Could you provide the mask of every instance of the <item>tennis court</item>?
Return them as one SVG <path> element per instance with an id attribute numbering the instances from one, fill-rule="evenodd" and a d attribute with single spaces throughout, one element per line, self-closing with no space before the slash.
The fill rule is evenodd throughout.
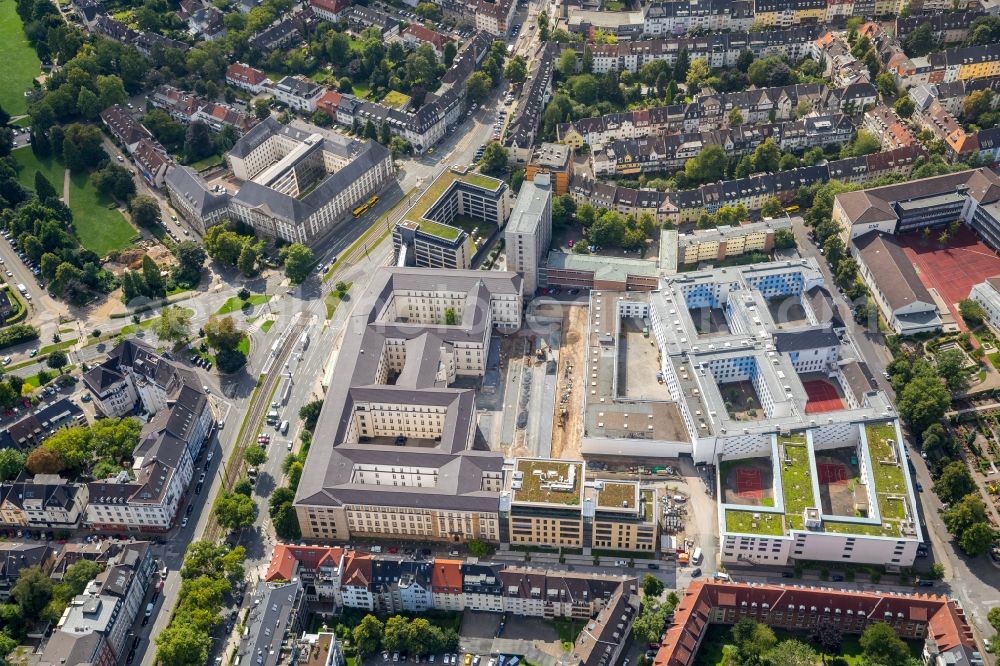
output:
<path id="1" fill-rule="evenodd" d="M 1000 258 L 993 250 L 983 243 L 971 229 L 963 225 L 944 248 L 936 240 L 936 233 L 927 239 L 917 232 L 897 237 L 900 244 L 911 261 L 922 283 L 929 289 L 935 289 L 945 302 L 962 329 L 967 329 L 958 312 L 958 303 L 968 297 L 972 286 L 1000 273 Z"/>
<path id="2" fill-rule="evenodd" d="M 742 497 L 753 499 L 763 499 L 763 486 L 761 474 L 759 470 L 751 468 L 741 468 L 736 471 L 737 490 L 737 494 Z"/>
<path id="3" fill-rule="evenodd" d="M 819 479 L 819 483 L 827 485 L 834 484 L 846 484 L 848 480 L 848 470 L 844 465 L 837 463 L 817 463 L 817 472 Z"/>
<path id="4" fill-rule="evenodd" d="M 803 386 L 807 394 L 808 398 L 805 410 L 807 414 L 828 412 L 842 410 L 846 407 L 836 387 L 826 380 L 817 379 L 813 380 L 803 381 Z"/>

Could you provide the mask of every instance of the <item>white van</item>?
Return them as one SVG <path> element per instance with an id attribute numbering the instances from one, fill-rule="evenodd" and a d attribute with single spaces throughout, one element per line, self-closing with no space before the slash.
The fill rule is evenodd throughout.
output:
<path id="1" fill-rule="evenodd" d="M 283 435 L 287 435 L 289 428 L 289 421 L 287 420 L 283 420 L 280 425 L 280 433 Z"/>
<path id="2" fill-rule="evenodd" d="M 700 565 L 702 560 L 702 550 L 700 547 L 696 547 L 691 558 L 691 563 L 694 565 Z"/>
<path id="3" fill-rule="evenodd" d="M 147 618 L 151 616 L 154 608 L 154 604 L 155 603 L 152 602 L 148 603 L 145 612 L 145 617 L 148 617 Z"/>

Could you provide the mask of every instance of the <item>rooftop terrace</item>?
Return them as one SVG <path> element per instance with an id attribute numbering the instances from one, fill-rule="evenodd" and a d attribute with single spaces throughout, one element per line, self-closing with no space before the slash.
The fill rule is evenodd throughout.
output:
<path id="1" fill-rule="evenodd" d="M 470 172 L 462 173 L 449 168 L 437 178 L 423 193 L 414 205 L 409 209 L 404 217 L 405 221 L 419 224 L 421 229 L 427 233 L 451 240 L 456 239 L 462 230 L 451 226 L 429 221 L 424 217 L 427 212 L 455 182 L 459 181 L 494 192 L 502 185 L 502 181 L 478 173 Z"/>
<path id="2" fill-rule="evenodd" d="M 605 481 L 603 489 L 600 490 L 597 496 L 597 506 L 604 508 L 614 508 L 619 509 L 624 508 L 635 509 L 637 504 L 637 485 L 630 483 L 609 482 Z"/>
<path id="3" fill-rule="evenodd" d="M 804 433 L 789 434 L 778 437 L 779 453 L 783 452 L 784 458 L 780 461 L 782 490 L 787 521 L 789 529 L 804 529 L 803 512 L 807 508 L 816 506 L 813 490 L 809 454 Z"/>
<path id="4" fill-rule="evenodd" d="M 898 523 L 906 518 L 906 500 L 908 495 L 905 476 L 898 458 L 898 442 L 896 442 L 896 431 L 892 423 L 866 424 L 866 434 L 878 506 L 883 525 L 890 523 Z M 888 532 L 894 534 L 898 533 L 898 524 Z"/>
<path id="5" fill-rule="evenodd" d="M 734 509 L 726 509 L 726 530 L 733 533 L 759 535 L 780 536 L 785 533 L 783 515 L 779 513 L 758 512 Z"/>

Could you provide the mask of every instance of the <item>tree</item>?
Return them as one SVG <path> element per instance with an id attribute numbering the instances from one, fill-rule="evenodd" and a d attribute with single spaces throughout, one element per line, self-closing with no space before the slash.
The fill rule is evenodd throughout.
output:
<path id="1" fill-rule="evenodd" d="M 864 657 L 872 664 L 878 664 L 882 666 L 904 666 L 909 662 L 910 654 L 908 646 L 897 634 L 891 626 L 883 622 L 877 622 L 867 626 L 861 635 L 860 643 Z"/>
<path id="2" fill-rule="evenodd" d="M 974 327 L 979 325 L 986 321 L 988 317 L 986 310 L 980 303 L 970 298 L 966 298 L 959 302 L 958 309 L 963 320 L 970 326 Z"/>
<path id="3" fill-rule="evenodd" d="M 761 209 L 761 216 L 764 217 L 776 218 L 784 215 L 784 209 L 780 201 L 775 196 L 770 196 L 764 202 Z"/>
<path id="4" fill-rule="evenodd" d="M 26 461 L 26 455 L 16 449 L 9 448 L 7 449 L 0 449 L 0 482 L 14 479 L 24 470 Z"/>
<path id="5" fill-rule="evenodd" d="M 408 638 L 409 628 L 409 623 L 407 619 L 399 615 L 394 615 L 387 620 L 384 625 L 382 639 L 382 643 L 383 649 L 389 652 L 393 652 L 405 650 Z"/>
<path id="6" fill-rule="evenodd" d="M 165 295 L 165 291 L 159 267 L 148 254 L 143 256 L 142 263 L 142 279 L 146 289 L 145 294 L 151 297 L 161 297 Z"/>
<path id="7" fill-rule="evenodd" d="M 643 604 L 639 615 L 635 620 L 633 626 L 633 637 L 640 643 L 646 643 L 659 642 L 671 607 L 667 604 L 659 604 L 651 600 L 646 600 Z"/>
<path id="8" fill-rule="evenodd" d="M 971 493 L 955 503 L 942 513 L 942 518 L 950 533 L 960 538 L 972 526 L 986 521 L 986 507 L 977 493 Z"/>
<path id="9" fill-rule="evenodd" d="M 704 149 L 695 157 L 688 159 L 684 168 L 684 175 L 692 185 L 712 182 L 723 179 L 725 176 L 728 159 L 722 147 L 717 145 L 710 145 Z"/>
<path id="10" fill-rule="evenodd" d="M 959 546 L 966 554 L 972 557 L 976 557 L 984 554 L 988 552 L 992 546 L 996 536 L 988 523 L 982 522 L 973 525 L 963 532 L 959 540 Z"/>
<path id="11" fill-rule="evenodd" d="M 263 448 L 259 446 L 248 446 L 244 452 L 244 459 L 249 466 L 253 467 L 257 467 L 263 464 L 268 459 L 267 451 Z"/>
<path id="12" fill-rule="evenodd" d="M 936 368 L 939 376 L 945 380 L 945 384 L 952 393 L 960 393 L 967 387 L 968 379 L 964 367 L 965 357 L 964 353 L 957 349 L 951 349 L 938 354 L 936 364 Z"/>
<path id="13" fill-rule="evenodd" d="M 796 242 L 794 234 L 790 229 L 778 229 L 774 235 L 774 244 L 777 249 L 790 249 L 796 247 Z"/>
<path id="14" fill-rule="evenodd" d="M 781 642 L 767 654 L 767 662 L 772 666 L 814 666 L 817 656 L 814 649 L 810 646 L 800 641 L 789 639 Z"/>
<path id="15" fill-rule="evenodd" d="M 378 618 L 368 613 L 353 630 L 352 635 L 355 645 L 360 656 L 364 658 L 369 657 L 377 653 L 382 642 L 384 625 Z"/>
<path id="16" fill-rule="evenodd" d="M 129 204 L 130 212 L 134 223 L 139 226 L 149 228 L 153 228 L 159 225 L 161 221 L 161 212 L 157 201 L 148 195 L 138 195 L 133 198 Z"/>
<path id="17" fill-rule="evenodd" d="M 936 41 L 934 37 L 933 26 L 928 22 L 923 22 L 902 40 L 902 45 L 905 52 L 909 57 L 922 57 L 927 55 L 936 48 Z"/>
<path id="18" fill-rule="evenodd" d="M 527 74 L 527 68 L 526 63 L 523 57 L 518 55 L 510 59 L 504 70 L 504 77 L 512 83 L 522 83 L 526 80 Z"/>
<path id="19" fill-rule="evenodd" d="M 56 451 L 46 446 L 39 446 L 34 449 L 28 454 L 25 465 L 28 470 L 34 474 L 57 474 L 66 468 L 66 464 L 61 455 Z"/>
<path id="20" fill-rule="evenodd" d="M 384 121 L 379 128 L 378 141 L 380 143 L 387 146 L 390 142 L 392 137 L 390 125 L 389 125 L 388 121 Z"/>
<path id="21" fill-rule="evenodd" d="M 244 334 L 236 325 L 235 320 L 230 315 L 221 319 L 214 316 L 209 318 L 203 328 L 205 333 L 205 339 L 209 346 L 216 350 L 235 350 L 242 339 Z"/>
<path id="22" fill-rule="evenodd" d="M 872 133 L 864 129 L 859 129 L 852 141 L 844 145 L 841 151 L 841 158 L 866 155 L 879 152 L 881 148 L 880 140 Z"/>
<path id="23" fill-rule="evenodd" d="M 685 81 L 689 93 L 693 94 L 705 86 L 709 86 L 712 79 L 712 73 L 707 61 L 703 58 L 697 58 L 690 63 L 687 73 Z"/>
<path id="24" fill-rule="evenodd" d="M 53 582 L 39 566 L 32 566 L 21 570 L 17 581 L 10 592 L 10 596 L 18 605 L 24 618 L 33 620 L 38 618 L 41 612 L 52 598 L 53 588 Z"/>
<path id="25" fill-rule="evenodd" d="M 772 56 L 752 62 L 748 68 L 747 74 L 751 82 L 758 87 L 767 87 L 788 85 L 796 82 L 798 77 L 788 64 L 779 56 Z"/>
<path id="26" fill-rule="evenodd" d="M 492 85 L 492 81 L 488 74 L 482 71 L 478 71 L 470 75 L 466 83 L 466 94 L 469 101 L 476 104 L 486 98 Z"/>
<path id="27" fill-rule="evenodd" d="M 876 86 L 879 92 L 885 98 L 895 97 L 898 92 L 894 76 L 888 72 L 881 72 L 876 77 Z"/>
<path id="28" fill-rule="evenodd" d="M 323 400 L 313 400 L 303 405 L 300 409 L 298 415 L 303 422 L 303 426 L 306 430 L 311 431 L 315 429 L 323 404 Z"/>
<path id="29" fill-rule="evenodd" d="M 915 109 L 915 105 L 912 99 L 907 95 L 903 95 L 897 99 L 893 106 L 894 111 L 902 118 L 906 119 L 911 117 Z"/>
<path id="30" fill-rule="evenodd" d="M 489 553 L 489 547 L 487 543 L 478 539 L 472 539 L 467 544 L 470 555 L 481 559 L 487 557 Z"/>
<path id="31" fill-rule="evenodd" d="M 101 109 L 99 100 L 96 94 L 88 88 L 80 88 L 77 98 L 76 106 L 81 116 L 89 120 L 92 120 L 97 117 Z"/>
<path id="32" fill-rule="evenodd" d="M 107 159 L 107 155 L 103 148 L 101 131 L 95 126 L 74 123 L 64 127 L 62 145 L 62 155 L 65 166 L 75 172 L 85 171 L 96 166 L 101 162 Z"/>
<path id="33" fill-rule="evenodd" d="M 490 142 L 486 147 L 479 162 L 484 173 L 492 175 L 501 175 L 506 171 L 509 160 L 509 154 L 506 148 L 497 142 Z"/>
<path id="34" fill-rule="evenodd" d="M 98 75 L 96 79 L 97 92 L 101 109 L 105 109 L 116 104 L 125 104 L 129 98 L 122 80 L 118 75 L 111 75 Z"/>
<path id="35" fill-rule="evenodd" d="M 543 42 L 548 41 L 549 35 L 549 19 L 546 11 L 542 11 L 537 18 L 537 24 L 539 32 L 539 40 Z"/>
<path id="36" fill-rule="evenodd" d="M 445 67 L 451 67 L 452 64 L 457 53 L 457 47 L 453 41 L 449 40 L 445 45 L 443 54 Z"/>
<path id="37" fill-rule="evenodd" d="M 61 376 L 63 369 L 69 364 L 69 358 L 65 351 L 61 350 L 57 350 L 50 353 L 49 354 L 46 360 L 46 365 L 50 368 L 58 371 Z"/>
<path id="38" fill-rule="evenodd" d="M 214 153 L 214 147 L 209 127 L 206 123 L 197 120 L 189 124 L 185 133 L 184 146 L 184 154 L 188 162 L 194 162 L 209 156 Z"/>
<path id="39" fill-rule="evenodd" d="M 903 389 L 897 402 L 900 413 L 910 424 L 912 429 L 918 432 L 922 432 L 931 424 L 940 420 L 951 405 L 951 396 L 944 384 L 935 374 L 916 376 L 910 380 Z"/>
<path id="40" fill-rule="evenodd" d="M 744 118 L 742 113 L 739 108 L 733 108 L 728 115 L 727 119 L 729 127 L 735 127 L 740 125 L 744 123 Z"/>
<path id="41" fill-rule="evenodd" d="M 838 625 L 825 622 L 821 622 L 816 624 L 810 633 L 809 638 L 812 642 L 816 643 L 824 653 L 835 654 L 839 654 L 843 639 L 843 635 Z"/>
<path id="42" fill-rule="evenodd" d="M 218 525 L 231 530 L 240 529 L 251 526 L 257 517 L 258 509 L 252 498 L 236 493 L 226 493 L 217 500 L 214 511 Z"/>
<path id="43" fill-rule="evenodd" d="M 156 658 L 164 666 L 200 666 L 207 663 L 212 640 L 208 632 L 198 631 L 196 627 L 188 623 L 173 621 L 157 635 L 156 640 L 157 645 Z"/>
<path id="44" fill-rule="evenodd" d="M 664 589 L 664 583 L 651 574 L 646 574 L 643 579 L 643 591 L 647 597 L 659 597 L 662 593 Z"/>
<path id="45" fill-rule="evenodd" d="M 292 244 L 282 248 L 279 254 L 279 258 L 284 262 L 285 270 L 285 275 L 290 279 L 293 284 L 298 284 L 305 280 L 310 273 L 315 261 L 315 255 L 311 249 L 299 243 L 292 243 Z"/>
<path id="46" fill-rule="evenodd" d="M 155 333 L 160 340 L 178 342 L 188 339 L 190 335 L 191 314 L 189 310 L 175 306 L 170 306 L 162 309 L 154 328 Z"/>
<path id="47" fill-rule="evenodd" d="M 59 196 L 54 187 L 41 170 L 35 173 L 34 184 L 34 188 L 36 195 L 40 201 L 44 202 L 51 198 L 59 199 Z"/>
<path id="48" fill-rule="evenodd" d="M 733 626 L 732 633 L 733 640 L 738 650 L 739 660 L 741 664 L 759 663 L 764 655 L 769 652 L 775 647 L 777 640 L 772 630 L 767 626 L 759 623 L 750 618 L 743 618 Z"/>
<path id="49" fill-rule="evenodd" d="M 458 317 L 456 312 L 454 308 L 449 307 L 445 309 L 444 316 L 444 321 L 445 325 L 453 326 L 458 324 Z"/>
<path id="50" fill-rule="evenodd" d="M 686 81 L 690 61 L 687 49 L 684 45 L 679 50 L 673 68 L 673 80 L 678 83 Z"/>

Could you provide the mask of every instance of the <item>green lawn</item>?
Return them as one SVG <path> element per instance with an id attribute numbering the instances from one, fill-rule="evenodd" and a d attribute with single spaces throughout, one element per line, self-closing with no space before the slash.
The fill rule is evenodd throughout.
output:
<path id="1" fill-rule="evenodd" d="M 781 438 L 778 443 L 784 447 L 785 459 L 789 460 L 791 464 L 786 464 L 784 460 L 780 461 L 782 490 L 784 502 L 784 509 L 789 521 L 790 527 L 801 530 L 803 526 L 803 511 L 808 507 L 817 506 L 814 500 L 808 449 L 803 440 L 801 444 L 796 442 L 791 438 Z"/>
<path id="2" fill-rule="evenodd" d="M 99 194 L 91 184 L 87 173 L 73 174 L 70 180 L 70 207 L 73 211 L 76 233 L 81 245 L 103 257 L 111 251 L 128 247 L 138 235 L 136 230 L 117 209 L 108 208 L 113 202 Z M 51 157 L 40 159 L 33 154 L 29 147 L 11 152 L 20 168 L 17 180 L 28 189 L 34 189 L 35 172 L 41 171 L 59 193 L 63 191 L 64 168 L 60 162 Z"/>
<path id="3" fill-rule="evenodd" d="M 784 534 L 783 517 L 781 513 L 757 512 L 750 510 L 740 510 L 726 509 L 726 530 L 733 533 L 744 534 L 754 534 L 778 536 Z M 755 513 L 759 515 L 759 519 L 754 518 Z"/>
<path id="4" fill-rule="evenodd" d="M 224 315 L 243 310 L 244 305 L 255 306 L 265 304 L 271 299 L 271 295 L 261 294 L 252 294 L 248 300 L 244 302 L 237 296 L 230 297 L 216 313 L 218 315 Z"/>
<path id="5" fill-rule="evenodd" d="M 364 100 L 370 93 L 370 88 L 367 84 L 361 83 L 362 84 L 355 83 L 353 86 L 353 92 L 354 96 Z"/>
<path id="6" fill-rule="evenodd" d="M 186 165 L 188 166 L 196 171 L 203 171 L 224 164 L 226 159 L 221 155 L 213 155 L 198 161 Z"/>
<path id="7" fill-rule="evenodd" d="M 34 50 L 29 45 L 22 29 L 22 23 L 16 12 L 16 0 L 0 0 L 0 59 L 4 64 L 3 86 L 0 86 L 0 106 L 12 116 L 22 115 L 26 112 L 27 104 L 23 93 L 32 87 L 34 78 L 40 73 L 40 63 Z"/>
<path id="8" fill-rule="evenodd" d="M 381 101 L 383 105 L 396 109 L 401 109 L 407 106 L 410 101 L 410 97 L 400 92 L 392 90 L 394 91 L 389 91 Z"/>
<path id="9" fill-rule="evenodd" d="M 332 318 L 337 308 L 342 300 L 337 291 L 335 290 L 330 291 L 325 300 L 326 310 L 326 316 L 328 320 Z M 349 291 L 354 282 L 347 282 L 347 289 L 345 293 L 349 292 Z"/>
<path id="10" fill-rule="evenodd" d="M 273 326 L 275 322 L 274 320 L 267 320 L 261 324 L 261 328 L 262 332 L 267 333 Z"/>
<path id="11" fill-rule="evenodd" d="M 77 339 L 72 339 L 70 340 L 66 340 L 43 347 L 39 350 L 39 354 L 43 356 L 51 353 L 55 351 L 65 350 L 73 346 L 77 341 Z"/>
<path id="12" fill-rule="evenodd" d="M 250 348 L 250 341 L 248 336 L 244 335 L 241 339 L 237 347 L 237 351 L 241 352 L 245 357 L 249 357 Z"/>

